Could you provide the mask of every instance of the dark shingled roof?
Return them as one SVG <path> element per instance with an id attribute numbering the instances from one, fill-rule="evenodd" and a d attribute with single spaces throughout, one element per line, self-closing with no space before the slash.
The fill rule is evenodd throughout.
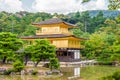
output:
<path id="1" fill-rule="evenodd" d="M 29 39 L 34 38 L 58 38 L 69 37 L 71 35 L 59 34 L 52 34 L 48 35 L 40 35 L 28 36 L 20 37 L 24 39 L 25 38 Z"/>
<path id="2" fill-rule="evenodd" d="M 35 23 L 32 24 L 34 25 L 38 25 L 51 24 L 64 23 L 68 25 L 73 26 L 75 27 L 76 26 L 72 24 L 64 21 L 58 18 L 54 18 L 50 19 L 43 21 Z"/>
<path id="3" fill-rule="evenodd" d="M 19 37 L 22 39 L 33 39 L 46 38 L 59 38 L 72 37 L 79 38 L 74 36 L 75 35 L 71 35 L 59 34 L 51 34 L 49 35 L 40 35 L 28 36 Z M 86 40 L 84 38 L 80 38 L 78 39 L 83 39 Z"/>

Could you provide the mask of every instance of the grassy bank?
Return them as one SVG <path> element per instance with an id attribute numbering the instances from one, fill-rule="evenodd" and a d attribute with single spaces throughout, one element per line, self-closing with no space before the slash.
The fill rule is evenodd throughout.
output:
<path id="1" fill-rule="evenodd" d="M 110 75 L 116 71 L 120 70 L 120 67 L 104 66 L 89 66 L 91 67 L 87 67 L 81 68 L 81 76 L 83 79 L 84 80 L 97 80 L 102 77 L 105 76 Z"/>

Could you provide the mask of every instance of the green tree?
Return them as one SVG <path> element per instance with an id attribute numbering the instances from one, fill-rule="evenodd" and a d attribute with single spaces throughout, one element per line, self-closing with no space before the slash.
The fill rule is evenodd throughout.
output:
<path id="1" fill-rule="evenodd" d="M 120 27 L 119 23 L 116 22 L 118 21 L 107 19 L 106 19 L 104 23 L 106 24 L 103 26 L 106 26 L 101 28 L 97 31 L 99 32 L 94 33 L 90 36 L 90 40 L 86 41 L 85 44 L 86 47 L 84 51 L 85 51 L 86 55 L 88 58 L 92 58 L 92 59 L 94 58 L 98 60 L 103 62 L 107 61 L 109 62 L 111 61 L 116 62 L 120 62 L 120 48 L 119 50 L 120 44 L 119 46 L 120 42 L 120 36 L 119 38 L 120 31 Z M 118 20 L 120 19 L 115 19 Z"/>
<path id="2" fill-rule="evenodd" d="M 27 25 L 25 31 L 26 32 L 24 32 L 20 35 L 26 36 L 35 35 L 36 31 L 35 33 L 36 29 L 36 27 L 32 25 Z"/>
<path id="3" fill-rule="evenodd" d="M 109 35 L 112 35 L 114 37 L 109 38 L 108 42 L 110 42 L 108 43 L 112 45 L 110 45 L 111 47 L 112 53 L 110 57 L 111 59 L 111 61 L 119 63 L 120 61 L 120 47 L 119 49 L 120 45 L 120 35 L 119 37 L 120 31 L 120 24 L 116 22 L 118 22 L 119 20 L 117 17 L 116 20 L 105 19 L 107 20 L 105 21 L 106 27 L 99 28 L 101 29 L 98 31 L 103 32 L 104 32 Z M 119 16 L 118 15 L 118 17 L 119 17 Z M 117 21 L 117 20 L 118 20 L 118 21 Z"/>
<path id="4" fill-rule="evenodd" d="M 84 38 L 89 38 L 89 36 L 90 34 L 86 32 L 86 33 L 82 31 L 80 30 L 82 29 L 76 28 L 74 29 L 72 29 L 73 34 L 77 37 Z"/>
<path id="5" fill-rule="evenodd" d="M 109 5 L 108 6 L 109 10 L 116 10 L 120 8 L 120 0 L 109 0 Z M 85 3 L 90 1 L 92 0 L 82 0 L 82 3 Z"/>
<path id="6" fill-rule="evenodd" d="M 111 38 L 115 38 L 113 37 L 108 35 L 104 32 L 97 32 L 99 33 L 95 32 L 97 33 L 92 34 L 89 39 L 89 40 L 85 42 L 85 47 L 84 52 L 86 55 L 88 59 L 96 59 L 102 61 L 107 61 L 111 58 L 108 58 L 111 56 L 112 50 L 110 46 L 111 45 L 114 43 L 112 41 L 110 45 L 109 40 Z"/>
<path id="7" fill-rule="evenodd" d="M 84 32 L 90 32 L 89 29 L 89 24 L 90 26 L 89 22 L 90 24 L 90 19 L 91 19 L 89 15 L 89 11 L 84 11 L 86 12 L 82 12 L 81 17 L 81 21 L 84 25 Z"/>
<path id="8" fill-rule="evenodd" d="M 76 25 L 80 30 L 84 32 L 84 24 L 81 22 L 77 22 Z"/>
<path id="9" fill-rule="evenodd" d="M 116 40 L 113 45 L 112 48 L 113 46 L 113 53 L 111 57 L 112 61 L 114 61 L 116 63 L 120 63 L 120 37 L 118 36 L 117 35 Z"/>
<path id="10" fill-rule="evenodd" d="M 51 70 L 54 69 L 58 69 L 60 65 L 58 59 L 56 58 L 50 58 L 50 66 Z"/>
<path id="11" fill-rule="evenodd" d="M 116 19 L 116 21 L 120 23 L 120 13 Z"/>
<path id="12" fill-rule="evenodd" d="M 48 61 L 50 58 L 54 58 L 56 55 L 55 54 L 55 50 L 56 52 L 55 46 L 51 45 L 49 41 L 42 39 L 44 40 L 37 40 L 30 46 L 28 46 L 32 49 L 28 52 L 32 51 L 31 52 L 31 60 L 35 62 L 35 67 L 37 67 L 38 63 L 43 60 L 44 62 L 47 58 Z"/>
<path id="13" fill-rule="evenodd" d="M 120 0 L 109 0 L 109 4 L 108 8 L 111 10 L 116 10 L 120 8 Z"/>
<path id="14" fill-rule="evenodd" d="M 43 18 L 39 17 L 37 18 L 36 18 L 35 22 L 41 22 L 43 20 L 41 19 Z"/>
<path id="15" fill-rule="evenodd" d="M 32 55 L 31 48 L 32 50 L 32 46 L 29 46 L 23 49 L 26 51 L 24 51 L 22 56 L 24 57 L 24 64 L 27 65 L 28 60 L 30 60 Z"/>
<path id="16" fill-rule="evenodd" d="M 82 0 L 82 3 L 85 3 L 91 1 L 89 0 Z"/>
<path id="17" fill-rule="evenodd" d="M 104 19 L 103 12 L 101 10 L 97 15 L 92 18 L 90 24 L 89 28 L 88 28 L 90 33 L 94 33 L 94 32 L 99 30 L 99 28 L 105 25 L 104 23 L 106 19 L 105 17 Z"/>
<path id="18" fill-rule="evenodd" d="M 14 55 L 15 51 L 19 50 L 22 46 L 22 41 L 19 39 L 18 38 L 16 34 L 14 34 L 7 32 L 1 32 L 0 35 L 0 58 L 2 59 L 2 63 L 5 63 L 7 59 L 8 60 L 14 59 L 15 53 Z"/>

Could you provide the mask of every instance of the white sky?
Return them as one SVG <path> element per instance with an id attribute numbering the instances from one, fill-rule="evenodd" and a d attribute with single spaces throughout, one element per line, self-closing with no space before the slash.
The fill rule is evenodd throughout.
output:
<path id="1" fill-rule="evenodd" d="M 18 0 L 0 0 L 0 11 L 13 12 L 23 11 L 24 9 L 22 7 L 22 2 Z"/>
<path id="2" fill-rule="evenodd" d="M 21 0 L 0 0 L 0 11 L 14 12 L 23 11 L 37 12 L 41 12 L 56 13 L 65 13 L 63 14 L 67 13 L 79 11 L 94 10 L 106 10 L 108 5 L 108 0 L 93 0 L 88 3 L 82 4 L 81 3 L 82 0 L 23 0 L 25 1 Z"/>

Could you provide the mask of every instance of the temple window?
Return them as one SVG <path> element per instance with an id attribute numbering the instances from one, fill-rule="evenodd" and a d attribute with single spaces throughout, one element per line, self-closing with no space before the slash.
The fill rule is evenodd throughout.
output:
<path id="1" fill-rule="evenodd" d="M 55 32 L 59 32 L 59 28 L 55 28 Z"/>
<path id="2" fill-rule="evenodd" d="M 46 32 L 46 29 L 42 29 L 42 32 Z"/>

